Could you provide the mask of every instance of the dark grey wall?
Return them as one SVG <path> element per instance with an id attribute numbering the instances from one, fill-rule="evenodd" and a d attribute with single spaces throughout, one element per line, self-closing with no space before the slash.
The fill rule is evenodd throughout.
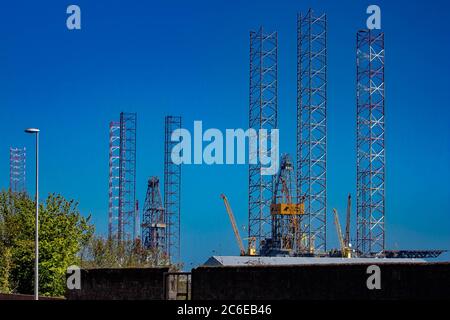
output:
<path id="1" fill-rule="evenodd" d="M 34 300 L 34 295 L 30 295 L 14 294 L 1 294 L 0 292 L 0 300 Z M 61 301 L 59 300 L 64 300 L 63 298 L 51 297 L 47 297 L 41 296 L 40 295 L 39 300 L 55 300 Z"/>
<path id="2" fill-rule="evenodd" d="M 66 298 L 69 300 L 162 300 L 164 297 L 164 273 L 168 272 L 169 268 L 156 268 L 134 269 L 93 269 L 81 270 L 81 290 L 66 290 Z"/>
<path id="3" fill-rule="evenodd" d="M 257 266 L 235 267 L 200 267 L 192 271 L 192 296 L 194 300 L 201 300 L 280 299 L 286 300 L 305 299 L 448 299 L 450 295 L 450 263 L 416 264 L 384 264 L 379 264 L 381 271 L 381 290 L 368 290 L 366 283 L 369 276 L 366 272 L 368 265 L 324 265 L 302 266 Z"/>

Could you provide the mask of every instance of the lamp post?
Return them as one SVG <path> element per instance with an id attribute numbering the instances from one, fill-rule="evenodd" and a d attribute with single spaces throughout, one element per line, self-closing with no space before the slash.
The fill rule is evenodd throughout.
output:
<path id="1" fill-rule="evenodd" d="M 39 134 L 40 130 L 36 128 L 30 128 L 25 130 L 25 132 L 30 134 L 34 134 L 36 138 L 36 197 L 36 204 L 35 227 L 35 279 L 34 296 L 35 300 L 39 300 L 39 266 L 38 268 L 39 260 Z"/>

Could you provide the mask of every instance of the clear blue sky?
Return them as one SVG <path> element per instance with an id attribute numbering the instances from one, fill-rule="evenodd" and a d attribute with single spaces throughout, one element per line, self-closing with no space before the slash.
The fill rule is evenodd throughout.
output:
<path id="1" fill-rule="evenodd" d="M 24 127 L 37 126 L 42 129 L 41 193 L 57 192 L 78 200 L 83 214 L 91 213 L 99 235 L 107 231 L 108 137 L 108 121 L 118 118 L 120 111 L 138 112 L 138 199 L 144 201 L 147 177 L 163 174 L 163 119 L 166 114 L 182 114 L 187 128 L 192 128 L 193 120 L 203 120 L 204 127 L 225 128 L 246 128 L 248 121 L 248 73 L 249 31 L 261 25 L 279 32 L 279 107 L 281 146 L 283 152 L 293 152 L 295 148 L 296 40 L 296 13 L 311 8 L 328 13 L 329 34 L 328 167 L 329 247 L 337 247 L 337 240 L 331 213 L 332 206 L 345 211 L 346 194 L 355 192 L 355 32 L 365 26 L 365 10 L 369 4 L 379 4 L 382 10 L 382 27 L 386 34 L 387 205 L 386 212 L 388 248 L 450 248 L 450 132 L 449 89 L 450 52 L 447 20 L 450 4 L 446 1 L 192 1 L 42 1 L 4 2 L 0 5 L 0 188 L 7 188 L 9 179 L 9 146 L 25 146 L 29 149 L 28 190 L 33 193 L 33 139 L 22 132 Z M 182 218 L 182 255 L 187 266 L 203 262 L 212 254 L 238 254 L 238 249 L 220 195 L 223 191 L 228 195 L 240 226 L 247 224 L 247 166 L 184 166 L 183 171 Z M 82 11 L 82 31 L 68 31 L 65 25 L 68 4 L 78 4 Z"/>

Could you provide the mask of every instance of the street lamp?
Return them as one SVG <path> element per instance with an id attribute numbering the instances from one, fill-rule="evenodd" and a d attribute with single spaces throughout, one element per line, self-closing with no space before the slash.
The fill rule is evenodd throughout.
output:
<path id="1" fill-rule="evenodd" d="M 38 267 L 39 261 L 39 134 L 40 130 L 36 128 L 29 128 L 24 131 L 30 134 L 35 134 L 36 138 L 36 200 L 36 205 L 35 228 L 35 282 L 34 295 L 35 300 L 39 300 L 39 271 Z"/>

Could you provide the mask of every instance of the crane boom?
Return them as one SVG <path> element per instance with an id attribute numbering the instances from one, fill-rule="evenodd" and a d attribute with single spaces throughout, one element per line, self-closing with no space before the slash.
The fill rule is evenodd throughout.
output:
<path id="1" fill-rule="evenodd" d="M 346 246 L 348 247 L 350 243 L 350 228 L 351 210 L 351 194 L 348 195 L 347 210 L 346 225 L 346 229 L 344 241 L 345 245 Z"/>
<path id="2" fill-rule="evenodd" d="M 339 240 L 340 248 L 341 246 L 341 251 L 344 252 L 345 248 L 344 240 L 343 239 L 342 232 L 339 220 L 338 213 L 336 209 L 333 209 L 335 223 L 338 236 Z"/>
<path id="3" fill-rule="evenodd" d="M 239 246 L 241 256 L 245 256 L 245 249 L 237 227 L 236 221 L 227 197 L 223 194 L 221 196 L 224 202 L 226 209 L 227 212 L 237 241 Z"/>

